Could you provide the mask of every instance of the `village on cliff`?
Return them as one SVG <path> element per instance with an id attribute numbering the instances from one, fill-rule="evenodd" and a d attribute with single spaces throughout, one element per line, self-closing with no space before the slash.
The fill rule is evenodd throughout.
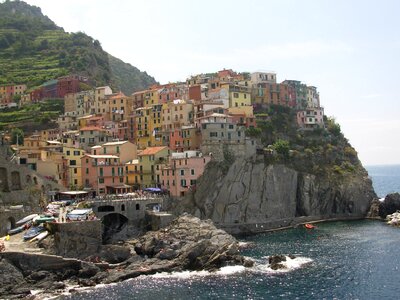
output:
<path id="1" fill-rule="evenodd" d="M 63 98 L 65 111 L 57 120 L 58 128 L 39 131 L 24 138 L 23 143 L 12 146 L 15 153 L 12 160 L 59 184 L 68 190 L 87 190 L 98 196 L 122 194 L 151 188 L 166 192 L 172 197 L 182 197 L 196 188 L 196 182 L 210 160 L 220 158 L 222 146 L 227 146 L 235 152 L 244 152 L 250 155 L 256 151 L 256 144 L 249 133 L 257 127 L 254 112 L 270 105 L 281 105 L 296 110 L 298 127 L 306 130 L 324 126 L 324 111 L 320 104 L 319 95 L 316 87 L 307 85 L 296 80 L 286 80 L 278 84 L 275 72 L 239 73 L 226 69 L 213 73 L 192 76 L 184 82 L 155 85 L 127 96 L 120 92 L 114 92 L 107 86 L 81 91 L 82 83 L 89 83 L 89 79 L 82 76 L 72 75 L 49 81 L 34 90 L 27 92 L 26 85 L 0 85 L 0 107 L 12 107 L 18 105 L 12 101 L 18 95 L 20 107 L 48 99 Z M 7 134 L 2 134 L 2 145 L 11 139 Z"/>

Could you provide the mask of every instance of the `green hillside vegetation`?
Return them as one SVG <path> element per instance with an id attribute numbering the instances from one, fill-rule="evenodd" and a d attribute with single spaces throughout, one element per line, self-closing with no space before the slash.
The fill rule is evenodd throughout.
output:
<path id="1" fill-rule="evenodd" d="M 153 78 L 135 68 L 130 65 L 125 64 L 121 72 L 119 68 L 123 62 L 116 59 L 109 59 L 108 53 L 103 50 L 99 41 L 81 32 L 75 33 L 67 33 L 47 17 L 42 14 L 40 8 L 29 5 L 22 1 L 7 1 L 0 4 L 0 84 L 13 83 L 27 83 L 29 87 L 35 87 L 48 80 L 69 74 L 77 74 L 89 77 L 96 86 L 109 85 L 114 88 L 120 88 L 124 93 L 129 94 L 134 90 L 143 89 L 155 82 Z M 131 85 L 122 75 L 132 80 Z M 118 66 L 112 65 L 114 61 Z"/>
<path id="2" fill-rule="evenodd" d="M 142 90 L 147 87 L 155 83 L 155 79 L 147 74 L 146 72 L 142 72 L 138 69 L 130 64 L 126 63 L 119 59 L 109 55 L 109 60 L 112 72 L 114 77 L 114 81 L 118 84 L 117 88 L 122 91 L 128 95 L 136 91 Z"/>
<path id="3" fill-rule="evenodd" d="M 302 130 L 297 127 L 295 110 L 277 105 L 273 105 L 268 109 L 255 112 L 258 128 L 250 130 L 250 134 L 261 138 L 262 144 L 267 148 L 275 150 L 276 155 L 270 157 L 271 161 L 284 163 L 290 165 L 298 171 L 310 172 L 318 176 L 324 176 L 335 175 L 332 177 L 339 178 L 343 175 L 354 174 L 354 171 L 362 170 L 363 168 L 355 150 L 349 143 L 341 131 L 340 127 L 333 118 L 325 118 L 325 128 L 316 128 L 312 130 Z"/>
<path id="4" fill-rule="evenodd" d="M 26 132 L 30 132 L 47 128 L 54 128 L 58 125 L 54 122 L 60 114 L 64 112 L 64 101 L 59 99 L 50 99 L 43 102 L 29 105 L 25 106 L 22 108 L 13 108 L 5 109 L 0 111 L 0 130 L 7 128 L 14 128 L 18 127 L 23 129 Z"/>

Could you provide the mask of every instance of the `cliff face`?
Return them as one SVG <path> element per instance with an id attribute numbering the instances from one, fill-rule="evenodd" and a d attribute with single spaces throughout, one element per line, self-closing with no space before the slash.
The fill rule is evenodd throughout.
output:
<path id="1" fill-rule="evenodd" d="M 365 171 L 344 176 L 318 177 L 310 174 L 299 172 L 282 164 L 265 164 L 261 155 L 257 158 L 237 159 L 230 167 L 225 175 L 217 162 L 211 163 L 199 180 L 193 202 L 185 208 L 192 207 L 192 212 L 204 218 L 209 218 L 222 227 L 238 227 L 242 225 L 257 224 L 264 224 L 263 229 L 275 228 L 286 225 L 290 225 L 297 220 L 306 218 L 311 219 L 359 217 L 365 216 L 372 200 L 375 196 L 371 181 Z M 243 227 L 232 231 L 253 231 L 248 227 Z"/>

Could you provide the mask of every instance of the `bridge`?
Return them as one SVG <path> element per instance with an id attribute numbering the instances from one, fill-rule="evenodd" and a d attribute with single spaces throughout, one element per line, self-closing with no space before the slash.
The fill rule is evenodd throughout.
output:
<path id="1" fill-rule="evenodd" d="M 87 201 L 87 203 L 92 209 L 94 213 L 102 222 L 104 228 L 103 235 L 103 240 L 127 228 L 139 228 L 143 226 L 145 219 L 146 211 L 158 210 L 163 206 L 164 196 L 153 195 L 145 196 L 126 196 L 108 195 L 103 197 L 99 197 L 92 200 Z"/>

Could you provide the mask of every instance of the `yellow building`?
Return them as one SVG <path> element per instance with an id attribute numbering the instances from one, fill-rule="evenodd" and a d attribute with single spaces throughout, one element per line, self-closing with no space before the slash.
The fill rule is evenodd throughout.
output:
<path id="1" fill-rule="evenodd" d="M 63 152 L 64 156 L 67 161 L 67 165 L 68 169 L 67 174 L 68 182 L 68 186 L 67 186 L 69 189 L 78 190 L 83 186 L 82 182 L 81 163 L 81 157 L 85 156 L 85 151 L 81 149 L 65 146 L 63 148 Z"/>
<path id="2" fill-rule="evenodd" d="M 131 97 L 126 96 L 121 92 L 114 95 L 110 96 L 108 101 L 109 107 L 108 109 L 109 113 L 109 117 L 108 119 L 112 121 L 121 121 L 125 119 L 127 119 L 128 115 L 132 112 L 133 106 L 133 98 Z"/>
<path id="3" fill-rule="evenodd" d="M 139 162 L 139 174 L 140 186 L 142 189 L 148 187 L 158 187 L 160 183 L 159 175 L 163 165 L 167 163 L 170 152 L 168 147 L 164 146 L 165 147 L 149 147 L 144 150 L 138 154 Z"/>
<path id="4" fill-rule="evenodd" d="M 137 134 L 136 139 L 136 143 L 139 149 L 143 149 L 147 147 L 160 146 L 162 145 L 162 105 L 156 104 L 157 105 L 148 106 L 136 109 L 135 124 L 136 132 Z"/>
<path id="5" fill-rule="evenodd" d="M 135 189 L 139 189 L 141 185 L 139 169 L 139 161 L 138 159 L 134 159 L 130 161 L 129 161 L 125 164 L 126 174 L 126 184 L 133 186 Z"/>
<path id="6" fill-rule="evenodd" d="M 229 108 L 233 107 L 250 106 L 251 104 L 251 92 L 249 88 L 248 87 L 230 84 L 221 84 L 221 88 L 227 89 L 229 92 Z"/>
<path id="7" fill-rule="evenodd" d="M 180 128 L 185 125 L 189 125 L 193 123 L 193 119 L 194 111 L 193 105 L 191 102 L 187 102 L 183 100 L 174 100 L 170 102 L 163 104 L 162 111 L 162 131 L 172 131 L 177 128 Z"/>

